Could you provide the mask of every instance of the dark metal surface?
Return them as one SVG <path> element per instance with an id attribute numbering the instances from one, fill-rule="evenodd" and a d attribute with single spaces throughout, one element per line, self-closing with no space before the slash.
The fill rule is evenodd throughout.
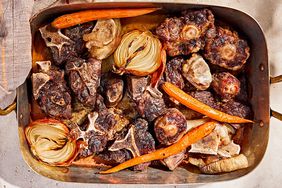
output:
<path id="1" fill-rule="evenodd" d="M 57 180 L 66 181 L 92 183 L 138 184 L 182 184 L 205 183 L 222 181 L 234 179 L 242 176 L 250 172 L 259 164 L 262 159 L 267 147 L 269 132 L 269 120 L 270 116 L 269 99 L 269 73 L 267 51 L 266 43 L 264 35 L 258 23 L 252 18 L 246 14 L 240 11 L 225 7 L 202 5 L 163 3 L 127 3 L 98 3 L 78 5 L 66 5 L 62 7 L 52 8 L 42 12 L 32 19 L 31 25 L 33 33 L 41 25 L 45 23 L 55 16 L 66 12 L 90 8 L 138 7 L 162 7 L 164 11 L 171 12 L 191 8 L 200 8 L 209 7 L 214 13 L 216 18 L 224 21 L 230 24 L 247 37 L 251 50 L 251 56 L 250 56 L 247 69 L 248 79 L 250 86 L 251 97 L 250 102 L 254 111 L 254 119 L 256 123 L 253 125 L 246 125 L 246 133 L 244 142 L 242 147 L 242 151 L 248 158 L 251 167 L 244 169 L 229 173 L 214 175 L 208 175 L 195 173 L 195 169 L 188 165 L 178 168 L 173 172 L 157 169 L 149 168 L 147 172 L 140 172 L 138 173 L 127 170 L 118 173 L 107 175 L 99 175 L 94 173 L 98 171 L 94 168 L 76 167 L 52 167 L 39 162 L 32 156 L 27 145 L 24 134 L 24 127 L 29 123 L 29 102 L 27 96 L 27 89 L 25 84 L 18 89 L 18 114 L 20 143 L 23 156 L 28 165 L 36 172 L 40 174 Z"/>

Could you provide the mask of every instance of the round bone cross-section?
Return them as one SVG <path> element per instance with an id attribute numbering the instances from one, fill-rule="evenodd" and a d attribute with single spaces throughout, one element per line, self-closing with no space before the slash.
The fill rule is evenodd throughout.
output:
<path id="1" fill-rule="evenodd" d="M 166 111 L 164 115 L 159 117 L 155 122 L 154 126 L 154 130 L 158 141 L 162 144 L 166 145 L 170 145 L 176 142 L 186 133 L 187 129 L 187 124 L 185 116 L 178 110 L 174 108 L 171 108 Z"/>
<path id="2" fill-rule="evenodd" d="M 236 77 L 231 74 L 227 72 L 223 72 L 221 73 L 217 73 L 213 74 L 213 80 L 211 85 L 215 92 L 224 98 L 234 98 L 240 91 L 240 82 Z"/>
<path id="3" fill-rule="evenodd" d="M 239 38 L 238 34 L 227 29 L 222 28 L 218 27 L 216 32 L 216 36 L 213 40 L 209 40 L 206 44 L 205 49 L 205 53 L 204 55 L 206 59 L 210 61 L 210 63 L 214 64 L 227 69 L 235 71 L 241 69 L 246 62 L 250 54 L 249 53 L 250 48 L 245 40 Z"/>

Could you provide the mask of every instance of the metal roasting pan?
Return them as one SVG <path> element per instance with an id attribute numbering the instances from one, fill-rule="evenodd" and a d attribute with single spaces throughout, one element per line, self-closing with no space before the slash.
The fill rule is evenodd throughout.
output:
<path id="1" fill-rule="evenodd" d="M 241 11 L 232 8 L 208 5 L 185 4 L 169 3 L 140 3 L 121 2 L 117 3 L 88 3 L 67 5 L 69 4 L 52 7 L 43 10 L 30 20 L 31 26 L 32 34 L 44 23 L 50 22 L 55 17 L 64 13 L 86 9 L 119 8 L 140 7 L 162 7 L 162 11 L 168 12 L 174 12 L 192 8 L 208 8 L 212 10 L 216 18 L 225 22 L 231 25 L 247 38 L 251 49 L 251 53 L 246 72 L 251 96 L 250 101 L 254 114 L 254 119 L 256 123 L 253 125 L 246 125 L 245 138 L 242 147 L 242 152 L 247 156 L 250 166 L 245 169 L 217 175 L 206 175 L 193 172 L 193 168 L 190 166 L 177 168 L 174 172 L 151 168 L 144 172 L 134 172 L 127 170 L 108 175 L 99 175 L 94 173 L 98 170 L 93 168 L 72 166 L 70 167 L 57 167 L 49 166 L 40 162 L 33 157 L 30 151 L 24 135 L 24 128 L 29 124 L 30 118 L 30 111 L 29 98 L 31 91 L 28 87 L 30 81 L 29 78 L 17 89 L 17 106 L 18 128 L 20 147 L 23 157 L 27 164 L 37 173 L 56 180 L 71 182 L 92 183 L 103 184 L 107 183 L 112 184 L 194 184 L 216 182 L 230 180 L 244 176 L 253 170 L 259 164 L 263 157 L 267 146 L 269 134 L 269 121 L 271 116 L 282 119 L 280 114 L 271 110 L 269 104 L 269 88 L 270 82 L 274 83 L 282 81 L 282 76 L 270 78 L 269 73 L 268 55 L 265 37 L 261 28 L 257 22 L 249 15 Z"/>

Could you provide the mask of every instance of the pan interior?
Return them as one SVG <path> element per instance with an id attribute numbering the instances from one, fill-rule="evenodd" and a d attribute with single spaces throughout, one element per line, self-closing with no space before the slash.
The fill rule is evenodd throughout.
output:
<path id="1" fill-rule="evenodd" d="M 255 20 L 246 14 L 231 8 L 203 5 L 164 3 L 126 3 L 102 3 L 67 5 L 47 9 L 34 16 L 31 20 L 31 28 L 33 34 L 39 27 L 53 18 L 64 13 L 85 9 L 113 8 L 144 7 L 162 7 L 163 11 L 170 12 L 193 8 L 208 8 L 212 10 L 216 17 L 232 25 L 247 37 L 251 50 L 251 54 L 247 68 L 248 80 L 251 90 L 252 96 L 250 101 L 254 112 L 254 120 L 257 122 L 253 125 L 246 125 L 247 129 L 244 143 L 242 147 L 242 151 L 248 158 L 250 164 L 249 168 L 229 173 L 213 175 L 198 174 L 191 166 L 178 168 L 172 172 L 165 171 L 151 168 L 148 171 L 136 173 L 126 170 L 118 173 L 107 175 L 95 175 L 96 169 L 83 167 L 52 167 L 44 164 L 34 159 L 29 150 L 24 133 L 24 127 L 29 123 L 30 117 L 29 101 L 28 98 L 31 90 L 27 89 L 28 85 L 29 79 L 18 89 L 18 107 L 19 135 L 22 154 L 28 165 L 36 172 L 44 176 L 61 181 L 65 181 L 91 183 L 138 184 L 170 184 L 205 183 L 222 181 L 234 179 L 242 176 L 253 170 L 260 162 L 265 152 L 267 145 L 269 133 L 269 80 L 268 61 L 266 43 L 263 32 Z M 262 128 L 258 124 L 263 124 Z"/>

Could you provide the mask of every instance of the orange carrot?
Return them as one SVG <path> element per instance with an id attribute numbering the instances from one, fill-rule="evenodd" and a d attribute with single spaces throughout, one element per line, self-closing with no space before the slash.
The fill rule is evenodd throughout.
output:
<path id="1" fill-rule="evenodd" d="M 117 172 L 124 169 L 143 163 L 149 162 L 155 160 L 160 160 L 176 154 L 179 153 L 184 150 L 192 144 L 198 141 L 206 136 L 212 132 L 215 127 L 217 123 L 218 122 L 212 121 L 203 124 L 195 128 L 190 131 L 185 135 L 177 142 L 170 146 L 166 148 L 160 149 L 148 154 L 142 155 L 135 158 L 131 159 L 108 170 L 99 172 L 101 174 L 107 174 Z"/>
<path id="2" fill-rule="evenodd" d="M 73 26 L 95 20 L 102 19 L 118 18 L 133 17 L 142 15 L 150 13 L 155 11 L 159 9 L 160 8 L 132 8 L 130 9 L 109 9 L 91 10 L 87 10 L 73 13 L 69 14 L 63 15 L 55 19 L 51 24 L 54 28 L 61 29 Z"/>
<path id="3" fill-rule="evenodd" d="M 191 109 L 207 116 L 211 118 L 212 119 L 223 122 L 232 123 L 254 123 L 253 121 L 235 116 L 230 115 L 215 109 L 199 101 L 186 93 L 173 84 L 168 82 L 165 82 L 162 86 L 163 90 L 171 97 L 175 99 L 181 103 L 182 104 Z"/>

